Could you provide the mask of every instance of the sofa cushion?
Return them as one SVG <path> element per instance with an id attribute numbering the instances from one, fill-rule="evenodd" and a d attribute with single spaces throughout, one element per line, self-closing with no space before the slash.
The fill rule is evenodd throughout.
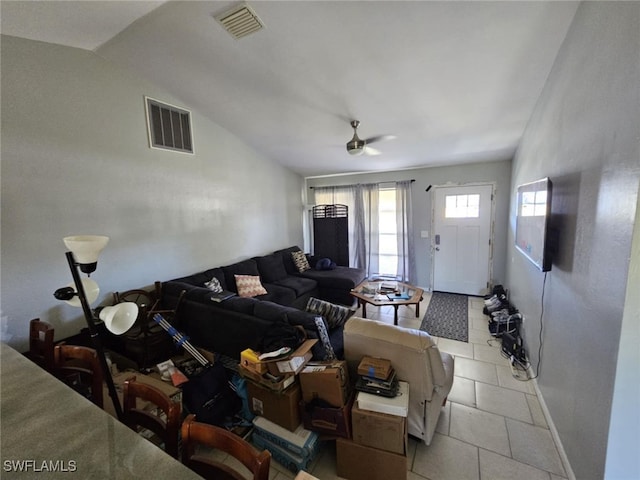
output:
<path id="1" fill-rule="evenodd" d="M 292 258 L 297 269 L 299 273 L 301 273 L 311 268 L 307 258 L 305 254 L 301 251 L 296 251 L 291 253 Z"/>
<path id="2" fill-rule="evenodd" d="M 286 320 L 286 313 L 289 308 L 272 302 L 261 301 L 256 303 L 254 310 L 254 315 L 265 320 L 274 321 Z"/>
<path id="3" fill-rule="evenodd" d="M 224 278 L 226 283 L 226 289 L 236 292 L 238 291 L 235 280 L 235 275 L 246 275 L 259 276 L 259 273 L 256 261 L 253 259 L 249 259 L 244 261 L 221 267 L 224 274 Z"/>
<path id="4" fill-rule="evenodd" d="M 221 302 L 221 306 L 226 309 L 232 311 L 249 315 L 253 315 L 255 305 L 259 303 L 259 301 L 253 298 L 248 298 L 236 296 L 228 299 L 223 302 Z"/>
<path id="5" fill-rule="evenodd" d="M 295 291 L 290 288 L 278 285 L 265 283 L 264 286 L 267 291 L 267 294 L 256 297 L 258 299 L 262 301 L 268 301 L 276 303 L 280 305 L 289 306 L 293 304 L 296 300 L 296 296 Z"/>
<path id="6" fill-rule="evenodd" d="M 261 277 L 265 283 L 276 283 L 280 280 L 286 278 L 288 274 L 285 268 L 282 255 L 278 254 L 272 254 L 253 258 L 255 259 Z"/>
<path id="7" fill-rule="evenodd" d="M 274 283 L 279 286 L 286 287 L 292 289 L 295 293 L 297 297 L 299 297 L 309 292 L 312 292 L 317 286 L 317 282 L 311 279 L 302 277 L 286 276 L 286 277 Z"/>
<path id="8" fill-rule="evenodd" d="M 302 251 L 298 246 L 293 246 L 285 249 L 279 250 L 274 252 L 274 254 L 281 255 L 283 260 L 283 263 L 288 274 L 290 275 L 294 274 L 298 274 L 299 272 L 294 263 L 292 258 L 291 253 L 297 251 Z"/>
<path id="9" fill-rule="evenodd" d="M 235 275 L 234 277 L 237 288 L 237 292 L 239 296 L 244 297 L 255 297 L 261 295 L 266 295 L 268 292 L 263 286 L 258 275 Z"/>
<path id="10" fill-rule="evenodd" d="M 210 303 L 219 306 L 220 304 L 216 302 L 211 301 L 211 299 L 213 292 L 205 287 L 195 287 L 186 291 L 185 298 L 187 300 L 196 301 L 207 304 Z"/>
<path id="11" fill-rule="evenodd" d="M 297 275 L 316 280 L 319 286 L 349 291 L 363 281 L 366 277 L 365 270 L 341 266 L 336 266 L 333 270 L 308 270 Z"/>

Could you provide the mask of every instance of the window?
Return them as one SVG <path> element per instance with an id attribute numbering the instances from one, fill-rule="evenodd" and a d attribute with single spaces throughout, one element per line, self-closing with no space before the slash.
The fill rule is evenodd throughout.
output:
<path id="1" fill-rule="evenodd" d="M 378 258 L 379 274 L 386 276 L 396 276 L 398 262 L 397 245 L 396 197 L 396 192 L 395 188 L 381 188 L 379 190 L 379 247 Z"/>
<path id="2" fill-rule="evenodd" d="M 148 130 L 150 146 L 153 148 L 157 148 L 192 154 L 193 152 L 190 116 L 190 112 L 184 109 L 163 103 L 145 96 Z"/>
<path id="3" fill-rule="evenodd" d="M 462 194 L 460 195 L 446 195 L 445 200 L 445 218 L 479 218 L 479 210 L 480 194 Z"/>

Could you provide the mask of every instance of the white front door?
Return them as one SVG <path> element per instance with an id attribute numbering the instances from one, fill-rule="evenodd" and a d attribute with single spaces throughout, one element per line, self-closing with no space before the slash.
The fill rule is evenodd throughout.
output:
<path id="1" fill-rule="evenodd" d="M 493 185 L 477 185 L 442 187 L 434 187 L 432 251 L 433 277 L 433 290 L 472 295 L 480 295 L 486 293 L 490 277 L 490 262 L 492 238 L 492 203 Z"/>

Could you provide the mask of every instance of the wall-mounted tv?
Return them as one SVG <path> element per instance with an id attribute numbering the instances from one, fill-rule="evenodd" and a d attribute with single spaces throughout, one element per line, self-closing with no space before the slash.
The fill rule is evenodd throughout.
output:
<path id="1" fill-rule="evenodd" d="M 543 272 L 551 270 L 551 258 L 549 246 L 549 235 L 551 211 L 552 183 L 548 177 L 540 180 L 520 185 L 517 189 L 517 209 L 515 239 L 515 246 L 520 252 Z"/>

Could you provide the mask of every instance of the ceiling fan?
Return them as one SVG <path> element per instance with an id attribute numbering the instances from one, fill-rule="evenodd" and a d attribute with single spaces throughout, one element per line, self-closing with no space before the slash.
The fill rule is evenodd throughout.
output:
<path id="1" fill-rule="evenodd" d="M 392 135 L 381 135 L 372 137 L 365 139 L 360 139 L 357 134 L 357 129 L 360 123 L 358 120 L 352 120 L 350 124 L 354 130 L 354 134 L 351 140 L 345 145 L 348 153 L 355 156 L 363 154 L 368 155 L 381 155 L 380 151 L 369 146 L 369 144 L 383 140 L 395 139 L 396 137 Z"/>

